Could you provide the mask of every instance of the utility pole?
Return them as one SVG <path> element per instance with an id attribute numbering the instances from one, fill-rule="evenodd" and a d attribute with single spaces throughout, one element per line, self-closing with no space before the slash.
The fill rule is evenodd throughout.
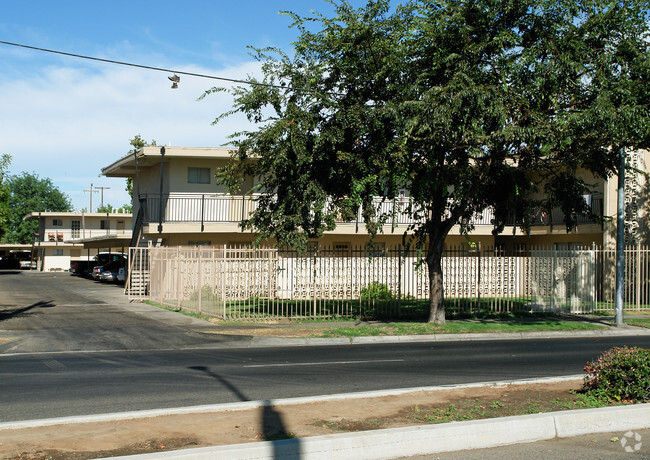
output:
<path id="1" fill-rule="evenodd" d="M 110 189 L 110 187 L 98 186 L 94 187 L 101 190 L 101 203 L 100 207 L 103 208 L 103 200 L 104 190 L 106 189 Z"/>
<path id="2" fill-rule="evenodd" d="M 90 189 L 88 190 L 84 190 L 84 192 L 86 192 L 90 194 L 90 203 L 89 212 L 91 213 L 93 212 L 92 199 L 92 194 L 94 193 L 98 193 L 98 191 L 97 190 L 93 190 L 93 185 L 91 182 L 90 187 Z"/>
<path id="3" fill-rule="evenodd" d="M 625 181 L 626 155 L 624 147 L 619 147 L 619 153 L 618 188 L 617 193 L 617 228 L 616 251 L 616 262 L 615 317 L 615 325 L 618 327 L 624 327 L 623 312 L 624 270 L 625 236 Z"/>

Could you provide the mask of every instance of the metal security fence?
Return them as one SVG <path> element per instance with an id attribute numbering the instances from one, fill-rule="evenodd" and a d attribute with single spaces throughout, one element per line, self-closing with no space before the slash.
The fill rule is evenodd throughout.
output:
<path id="1" fill-rule="evenodd" d="M 131 274 L 127 288 L 130 298 L 148 299 L 173 307 L 225 319 L 298 318 L 322 318 L 345 317 L 421 319 L 427 317 L 429 293 L 428 272 L 417 253 L 401 249 L 332 247 L 314 249 L 305 254 L 268 248 L 200 247 L 170 247 L 132 248 L 130 255 Z M 586 313 L 613 310 L 614 304 L 615 250 L 587 249 L 532 248 L 513 255 L 492 249 L 470 250 L 466 248 L 450 248 L 443 256 L 445 307 L 449 313 L 503 313 L 519 311 Z M 650 251 L 646 248 L 636 247 L 626 250 L 625 310 L 632 311 L 646 310 L 650 301 Z"/>

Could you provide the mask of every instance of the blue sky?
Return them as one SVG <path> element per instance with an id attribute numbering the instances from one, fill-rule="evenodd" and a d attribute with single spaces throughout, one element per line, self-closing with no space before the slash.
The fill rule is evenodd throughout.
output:
<path id="1" fill-rule="evenodd" d="M 214 80 L 182 76 L 178 91 L 172 89 L 165 73 L 78 59 L 0 44 L 0 152 L 12 155 L 11 173 L 28 172 L 51 178 L 55 185 L 70 197 L 75 209 L 89 208 L 89 194 L 82 191 L 91 185 L 109 187 L 104 192 L 104 202 L 119 206 L 129 201 L 123 180 L 98 177 L 102 168 L 121 157 L 130 149 L 129 140 L 138 133 L 145 139 L 178 146 L 217 146 L 225 144 L 228 135 L 247 126 L 244 119 L 232 118 L 216 126 L 210 125 L 214 118 L 232 106 L 232 99 L 226 94 L 213 95 L 200 102 L 196 99 L 207 89 L 220 83 Z M 0 40 L 72 53 L 157 67 L 240 79 L 257 73 L 259 67 L 248 55 L 247 46 L 273 46 L 288 50 L 298 31 L 289 27 L 292 18 L 279 14 L 280 10 L 290 10 L 305 16 L 312 10 L 327 13 L 333 9 L 326 1 L 277 0 L 273 1 L 249 0 L 218 2 L 205 0 L 171 1 L 118 0 L 108 1 L 15 1 L 1 0 Z M 353 6 L 365 6 L 365 0 L 350 0 Z M 93 206 L 99 204 L 99 195 L 94 195 Z"/>

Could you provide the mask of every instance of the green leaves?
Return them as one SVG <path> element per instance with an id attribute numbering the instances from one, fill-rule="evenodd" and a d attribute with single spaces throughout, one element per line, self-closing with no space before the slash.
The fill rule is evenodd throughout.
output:
<path id="1" fill-rule="evenodd" d="M 32 242 L 36 231 L 38 223 L 32 220 L 26 221 L 22 219 L 29 213 L 42 211 L 65 212 L 71 211 L 71 204 L 69 198 L 58 189 L 49 178 L 40 178 L 36 175 L 24 172 L 20 175 L 9 177 L 7 184 L 9 191 L 8 205 L 9 213 L 6 232 L 4 240 L 9 243 L 27 244 Z"/>
<path id="2" fill-rule="evenodd" d="M 11 162 L 11 156 L 7 154 L 2 154 L 0 157 L 0 241 L 4 241 L 3 240 L 8 227 L 10 213 L 9 202 L 10 191 L 7 184 L 8 174 L 8 168 Z"/>
<path id="3" fill-rule="evenodd" d="M 471 219 L 488 207 L 495 209 L 495 234 L 514 223 L 527 230 L 532 211 L 545 201 L 534 195 L 547 183 L 547 202 L 563 207 L 568 228 L 574 225 L 588 185 L 573 179 L 579 166 L 605 178 L 617 170 L 612 145 L 640 148 L 649 145 L 648 83 L 650 75 L 648 0 L 601 1 L 581 0 L 451 0 L 440 2 L 417 0 L 392 8 L 389 0 L 369 0 L 364 8 L 354 9 L 345 0 L 334 0 L 335 14 L 329 18 L 316 13 L 305 18 L 290 14 L 298 33 L 292 55 L 276 50 L 256 50 L 256 57 L 263 62 L 263 83 L 274 87 L 255 85 L 233 89 L 234 108 L 225 115 L 240 113 L 256 124 L 256 129 L 233 136 L 238 150 L 221 179 L 231 187 L 245 175 L 254 175 L 264 187 L 255 214 L 244 224 L 264 238 L 275 239 L 281 244 L 305 246 L 309 238 L 315 238 L 332 229 L 337 218 L 356 216 L 360 209 L 369 234 L 374 237 L 393 212 L 376 208 L 373 197 L 390 202 L 401 188 L 407 191 L 410 212 L 420 219 L 406 230 L 421 246 L 429 244 L 430 271 L 437 267 L 446 235 L 456 223 L 465 231 L 471 230 Z"/>
<path id="4" fill-rule="evenodd" d="M 585 365 L 584 390 L 590 395 L 603 400 L 608 400 L 631 402 L 645 402 L 650 401 L 650 350 L 634 347 L 614 347 L 606 352 L 597 359 Z"/>

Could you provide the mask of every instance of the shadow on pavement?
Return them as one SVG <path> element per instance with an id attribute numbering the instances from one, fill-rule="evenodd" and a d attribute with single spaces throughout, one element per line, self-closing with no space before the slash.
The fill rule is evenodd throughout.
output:
<path id="1" fill-rule="evenodd" d="M 24 316 L 28 316 L 30 314 L 28 312 L 36 308 L 48 308 L 55 307 L 55 304 L 50 301 L 40 301 L 38 302 L 26 307 L 12 309 L 0 310 L 0 321 L 8 320 L 12 318 Z"/>
<path id="2" fill-rule="evenodd" d="M 299 460 L 301 458 L 300 439 L 294 438 L 292 433 L 288 432 L 281 414 L 273 407 L 272 401 L 264 400 L 261 418 L 262 436 L 264 440 L 272 442 L 273 448 L 273 458 L 290 458 Z M 241 401 L 251 401 L 240 390 L 226 379 L 215 373 L 205 366 L 190 366 L 189 369 L 200 371 L 213 378 L 222 384 L 236 396 Z"/>

